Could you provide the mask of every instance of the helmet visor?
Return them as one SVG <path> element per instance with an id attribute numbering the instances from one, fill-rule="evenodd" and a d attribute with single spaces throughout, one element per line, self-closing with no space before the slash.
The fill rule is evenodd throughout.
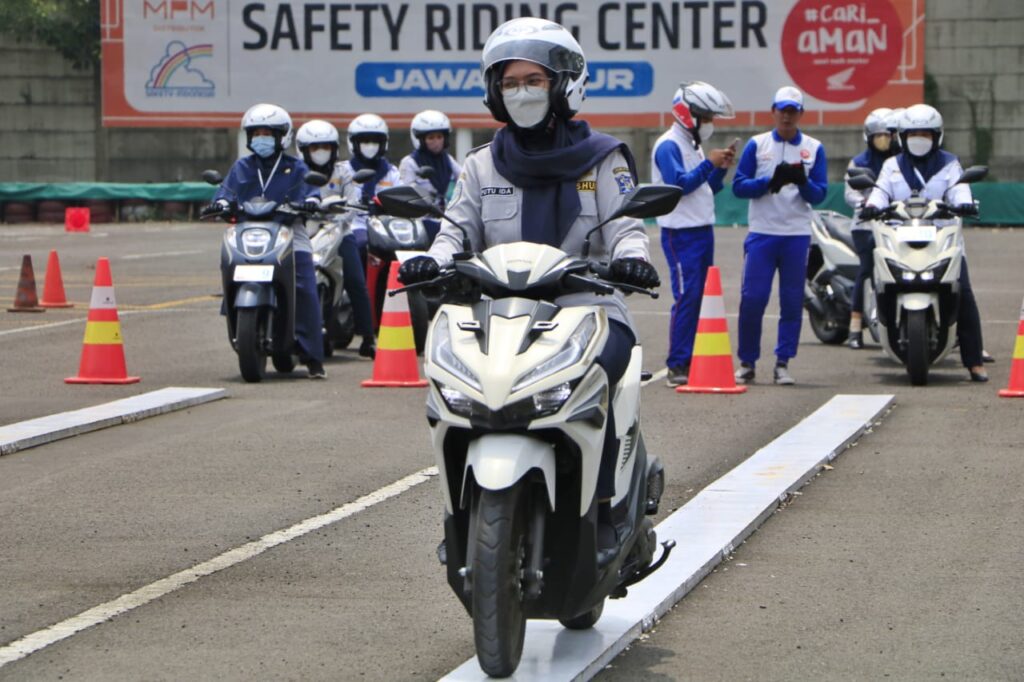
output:
<path id="1" fill-rule="evenodd" d="M 580 76 L 585 68 L 585 61 L 582 54 L 551 42 L 525 38 L 521 39 L 510 40 L 487 50 L 483 68 L 485 72 L 499 62 L 515 60 L 522 60 L 536 63 L 555 73 L 569 73 L 575 76 Z"/>

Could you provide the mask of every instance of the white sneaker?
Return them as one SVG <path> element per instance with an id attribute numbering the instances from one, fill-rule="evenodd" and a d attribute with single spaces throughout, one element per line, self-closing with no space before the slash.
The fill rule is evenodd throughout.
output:
<path id="1" fill-rule="evenodd" d="M 774 369 L 774 383 L 777 385 L 795 385 L 795 380 L 789 372 L 787 366 L 776 366 Z"/>
<path id="2" fill-rule="evenodd" d="M 753 383 L 755 378 L 755 370 L 753 365 L 749 365 L 746 363 L 741 363 L 739 368 L 735 373 L 734 378 L 736 383 L 742 385 Z"/>

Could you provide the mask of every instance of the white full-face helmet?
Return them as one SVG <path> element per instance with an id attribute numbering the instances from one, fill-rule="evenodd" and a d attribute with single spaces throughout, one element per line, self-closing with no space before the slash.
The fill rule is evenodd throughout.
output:
<path id="1" fill-rule="evenodd" d="M 290 146 L 292 139 L 292 120 L 287 111 L 277 105 L 265 103 L 261 103 L 251 106 L 242 117 L 241 128 L 246 132 L 247 140 L 247 145 L 251 150 L 252 132 L 258 128 L 268 128 L 272 130 L 277 143 L 276 151 L 280 152 Z"/>
<path id="2" fill-rule="evenodd" d="M 504 104 L 500 84 L 506 62 L 522 60 L 539 64 L 552 74 L 549 112 L 542 122 L 533 127 L 545 126 L 552 115 L 568 120 L 578 112 L 585 97 L 585 87 L 588 75 L 585 56 L 581 47 L 569 30 L 557 23 L 542 18 L 524 17 L 505 22 L 491 33 L 484 46 L 481 65 L 485 86 L 484 103 L 498 122 L 510 123 L 510 117 Z"/>
<path id="3" fill-rule="evenodd" d="M 296 133 L 296 145 L 307 165 L 314 165 L 319 167 L 328 166 L 333 166 L 338 157 L 339 143 L 339 135 L 335 126 L 325 120 L 313 119 L 302 125 Z M 314 160 L 309 149 L 310 145 L 319 145 L 325 144 L 330 146 L 329 158 L 325 160 Z"/>
<path id="4" fill-rule="evenodd" d="M 864 122 L 863 134 L 865 142 L 870 142 L 873 135 L 890 133 L 889 126 L 890 118 L 893 110 L 889 108 L 876 108 L 869 113 Z"/>
<path id="5" fill-rule="evenodd" d="M 717 117 L 725 119 L 735 118 L 735 112 L 730 100 L 724 93 L 712 85 L 701 81 L 683 82 L 673 95 L 672 106 L 672 116 L 698 140 L 700 139 L 699 131 L 702 118 L 710 118 Z"/>
<path id="6" fill-rule="evenodd" d="M 424 140 L 425 136 L 431 133 L 441 133 L 444 137 L 444 148 L 448 149 L 450 142 L 451 125 L 449 118 L 442 112 L 435 110 L 426 110 L 419 113 L 413 118 L 410 128 L 410 136 L 414 150 L 419 149 Z"/>
<path id="7" fill-rule="evenodd" d="M 357 145 L 364 142 L 375 143 L 379 144 L 379 148 L 375 158 L 386 153 L 388 145 L 389 135 L 388 127 L 384 119 L 375 114 L 367 113 L 357 116 L 349 125 L 347 131 L 348 148 L 351 155 L 355 155 L 357 151 Z"/>
<path id="8" fill-rule="evenodd" d="M 899 123 L 899 139 L 904 150 L 908 149 L 907 138 L 909 133 L 917 131 L 928 131 L 933 134 L 931 153 L 940 147 L 943 139 L 943 120 L 941 114 L 932 106 L 925 104 L 915 104 L 904 111 Z"/>

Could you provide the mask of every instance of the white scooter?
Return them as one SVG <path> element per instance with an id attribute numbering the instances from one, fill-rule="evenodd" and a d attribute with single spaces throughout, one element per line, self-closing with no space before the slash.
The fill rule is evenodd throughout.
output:
<path id="1" fill-rule="evenodd" d="M 637 344 L 626 372 L 610 396 L 606 372 L 595 362 L 608 338 L 609 323 L 603 306 L 559 306 L 552 301 L 568 293 L 652 292 L 590 276 L 602 266 L 546 245 L 522 242 L 498 245 L 474 255 L 466 238 L 451 267 L 434 280 L 411 285 L 406 290 L 441 286 L 444 302 L 433 321 L 424 355 L 429 386 L 427 412 L 446 507 L 444 553 L 449 584 L 472 617 L 477 654 L 483 671 L 494 677 L 511 676 L 520 662 L 527 618 L 557 619 L 568 629 L 588 629 L 600 619 L 605 599 L 625 596 L 626 588 L 649 575 L 664 563 L 675 542 L 664 542 L 660 559 L 655 563 L 656 537 L 649 515 L 656 513 L 664 483 L 663 468 L 645 449 L 639 418 L 642 351 Z M 596 541 L 597 509 L 596 489 L 606 427 L 614 429 L 619 442 L 613 511 L 619 544 L 617 551 L 599 555 Z M 670 211 L 682 193 L 678 188 L 661 186 L 636 189 L 614 216 L 648 217 Z M 389 214 L 408 217 L 443 214 L 417 186 L 381 190 L 377 198 Z M 614 423 L 607 423 L 609 401 L 614 404 Z"/>
<path id="2" fill-rule="evenodd" d="M 960 292 L 959 279 L 964 247 L 961 218 L 956 208 L 939 201 L 912 195 L 908 200 L 892 202 L 872 224 L 875 240 L 873 286 L 877 303 L 877 317 L 868 323 L 877 325 L 878 337 L 886 354 L 905 365 L 912 385 L 926 385 L 930 367 L 942 360 L 955 345 Z M 874 174 L 868 169 L 852 169 L 848 183 L 855 189 L 865 191 L 874 188 Z M 975 183 L 986 176 L 987 167 L 969 167 L 957 183 Z"/>

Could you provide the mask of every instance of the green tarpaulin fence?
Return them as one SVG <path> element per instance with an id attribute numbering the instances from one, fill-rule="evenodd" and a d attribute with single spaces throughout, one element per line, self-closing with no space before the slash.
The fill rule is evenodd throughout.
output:
<path id="1" fill-rule="evenodd" d="M 111 200 L 139 199 L 163 202 L 169 201 L 204 202 L 212 198 L 215 188 L 201 182 L 143 184 L 121 183 L 0 183 L 0 202 L 52 200 L 73 201 L 90 199 Z M 981 202 L 981 215 L 977 225 L 1007 225 L 1024 226 L 1024 183 L 981 183 L 972 187 L 975 197 Z M 719 225 L 745 225 L 747 220 L 747 201 L 734 197 L 728 187 L 716 196 L 716 216 Z M 848 215 L 852 212 L 843 201 L 843 183 L 831 183 L 824 203 L 816 208 L 833 210 Z"/>

